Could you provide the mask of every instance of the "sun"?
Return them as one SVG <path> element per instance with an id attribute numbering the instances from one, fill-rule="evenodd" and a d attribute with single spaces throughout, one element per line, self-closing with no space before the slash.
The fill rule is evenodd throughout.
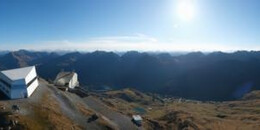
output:
<path id="1" fill-rule="evenodd" d="M 192 0 L 179 0 L 178 6 L 177 9 L 177 13 L 178 15 L 182 20 L 189 21 L 193 19 L 195 15 L 195 9 L 194 4 Z"/>

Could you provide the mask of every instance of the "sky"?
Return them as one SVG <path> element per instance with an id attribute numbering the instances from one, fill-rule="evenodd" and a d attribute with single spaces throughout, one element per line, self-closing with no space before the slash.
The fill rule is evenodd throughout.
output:
<path id="1" fill-rule="evenodd" d="M 0 50 L 17 50 L 21 49 L 34 50 L 66 50 L 89 51 L 101 50 L 110 51 L 126 51 L 130 50 L 145 51 L 224 51 L 247 50 L 260 50 L 260 0 L 0 0 Z"/>

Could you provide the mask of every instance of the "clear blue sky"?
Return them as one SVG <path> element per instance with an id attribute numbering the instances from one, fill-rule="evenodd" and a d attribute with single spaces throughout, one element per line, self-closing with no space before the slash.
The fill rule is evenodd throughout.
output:
<path id="1" fill-rule="evenodd" d="M 123 51 L 127 50 L 162 51 L 198 50 L 205 51 L 220 50 L 224 51 L 235 50 L 260 50 L 260 0 L 0 0 L 0 50 L 28 49 L 43 50 L 51 49 L 80 50 L 112 50 Z M 185 1 L 184 7 L 179 6 Z"/>

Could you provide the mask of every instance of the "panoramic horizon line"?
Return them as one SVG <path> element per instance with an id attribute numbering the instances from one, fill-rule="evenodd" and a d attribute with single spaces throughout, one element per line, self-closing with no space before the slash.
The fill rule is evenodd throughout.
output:
<path id="1" fill-rule="evenodd" d="M 70 50 L 61 50 L 63 49 L 57 50 L 37 50 L 23 49 L 20 49 L 16 50 L 0 50 L 0 52 L 16 52 L 20 51 L 37 52 L 50 52 L 48 53 L 54 52 L 58 52 L 71 53 L 75 52 L 84 53 L 103 52 L 107 52 L 122 53 L 133 52 L 150 53 L 180 53 L 184 54 L 193 53 L 203 53 L 203 54 L 219 52 L 222 53 L 227 53 L 244 52 L 260 52 L 260 50 L 242 50 L 226 51 L 220 51 L 222 50 L 218 51 L 139 51 L 135 50 L 119 51 L 115 51 L 99 50 L 90 51 L 84 50 L 86 51 Z"/>
<path id="2" fill-rule="evenodd" d="M 240 45 L 233 43 L 231 45 L 227 44 L 223 44 L 209 42 L 193 41 L 190 39 L 183 40 L 178 38 L 174 39 L 163 40 L 155 37 L 150 36 L 140 33 L 136 33 L 132 35 L 113 36 L 93 37 L 87 39 L 83 41 L 63 40 L 55 40 L 49 41 L 47 40 L 37 41 L 26 43 L 10 43 L 0 44 L 0 48 L 6 48 L 0 50 L 18 50 L 22 49 L 38 51 L 54 51 L 58 50 L 67 51 L 94 51 L 98 50 L 107 51 L 115 51 L 119 52 L 132 51 L 132 50 L 144 52 L 150 51 L 157 52 L 192 52 L 196 51 L 207 52 L 221 51 L 226 52 L 232 52 L 240 50 L 255 51 L 260 50 L 260 46 L 258 44 L 249 46 L 246 44 Z"/>

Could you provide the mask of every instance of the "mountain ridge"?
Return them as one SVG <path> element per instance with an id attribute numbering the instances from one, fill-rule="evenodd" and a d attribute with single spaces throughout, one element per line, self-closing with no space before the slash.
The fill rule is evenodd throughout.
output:
<path id="1" fill-rule="evenodd" d="M 260 51 L 239 51 L 232 53 L 215 52 L 206 54 L 199 52 L 194 52 L 177 56 L 173 56 L 168 53 L 151 54 L 149 53 L 133 51 L 127 52 L 121 55 L 111 52 L 98 51 L 90 53 L 73 52 L 62 55 L 56 53 L 44 52 L 32 52 L 24 50 L 19 50 L 21 51 L 10 52 L 0 57 L 0 70 L 9 69 L 31 65 L 37 65 L 38 74 L 45 79 L 54 80 L 59 71 L 74 71 L 78 73 L 81 85 L 91 89 L 102 89 L 102 86 L 108 86 L 113 89 L 129 88 L 134 88 L 146 92 L 152 92 L 180 97 L 203 100 L 233 100 L 241 97 L 244 93 L 240 94 L 238 97 L 233 95 L 240 92 L 246 84 L 251 84 L 248 90 L 259 90 L 260 83 L 259 79 L 260 75 Z"/>

